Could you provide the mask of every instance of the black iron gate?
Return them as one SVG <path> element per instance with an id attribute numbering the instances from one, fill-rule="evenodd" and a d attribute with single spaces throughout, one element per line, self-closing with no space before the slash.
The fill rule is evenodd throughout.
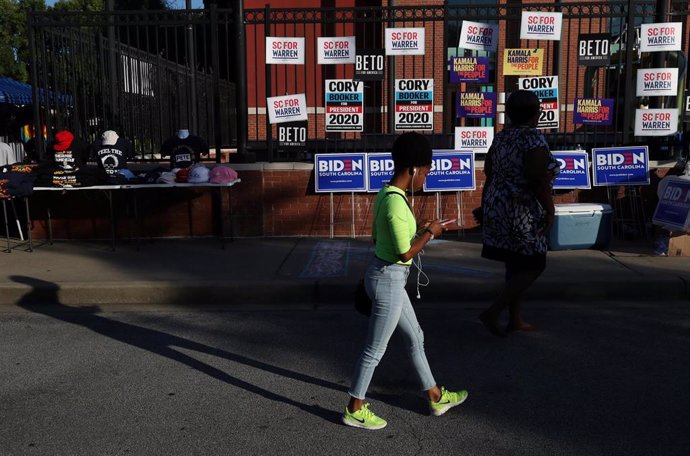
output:
<path id="1" fill-rule="evenodd" d="M 29 17 L 34 99 L 41 99 L 40 103 L 34 103 L 34 122 L 46 125 L 49 131 L 68 129 L 90 142 L 103 130 L 113 129 L 132 140 L 139 160 L 157 160 L 161 143 L 179 129 L 186 129 L 208 140 L 213 150 L 233 147 L 236 142 L 235 48 L 228 45 L 235 33 L 233 11 L 211 9 L 200 11 L 68 12 L 37 13 Z"/>
<path id="2" fill-rule="evenodd" d="M 395 132 L 389 114 L 392 108 L 394 78 L 429 78 L 435 80 L 433 144 L 439 148 L 452 148 L 454 126 L 502 126 L 504 96 L 517 88 L 517 76 L 504 76 L 498 71 L 503 49 L 541 47 L 545 52 L 544 73 L 560 76 L 560 129 L 544 131 L 553 148 L 585 147 L 650 143 L 655 158 L 670 158 L 679 153 L 677 138 L 647 139 L 633 136 L 634 111 L 648 101 L 634 97 L 636 69 L 663 66 L 678 67 L 682 86 L 677 97 L 656 97 L 648 102 L 649 107 L 679 107 L 680 131 L 690 134 L 690 105 L 687 101 L 687 57 L 690 47 L 690 3 L 686 0 L 583 0 L 533 4 L 507 3 L 492 5 L 459 4 L 428 6 L 297 9 L 292 8 L 244 10 L 229 10 L 157 11 L 84 13 L 35 13 L 29 17 L 34 93 L 35 124 L 45 124 L 51 129 L 70 128 L 89 141 L 105 129 L 117 129 L 135 142 L 139 160 L 156 159 L 161 142 L 179 128 L 186 128 L 206 138 L 219 150 L 237 145 L 239 156 L 254 152 L 258 160 L 311 160 L 314 153 L 387 150 Z M 364 132 L 326 132 L 324 128 L 324 80 L 354 78 L 354 65 L 318 65 L 315 57 L 317 37 L 356 36 L 358 50 L 381 50 L 384 46 L 384 30 L 389 27 L 424 27 L 428 40 L 424 56 L 386 57 L 384 79 L 364 83 Z M 266 97 L 304 92 L 309 110 L 306 144 L 291 146 L 277 143 L 277 127 L 267 122 Z M 637 46 L 641 23 L 683 22 L 683 43 L 681 52 L 641 54 Z M 563 31 L 561 41 L 525 41 L 519 39 L 521 10 L 563 12 Z M 463 19 L 496 24 L 500 32 L 499 52 L 490 54 L 458 48 L 458 35 Z M 305 65 L 265 65 L 265 36 L 305 36 L 307 56 Z M 613 98 L 616 104 L 612 127 L 577 126 L 572 123 L 574 97 Z M 497 91 L 498 116 L 487 120 L 456 118 L 455 103 L 457 91 Z M 448 61 L 451 56 L 489 56 L 490 76 L 488 83 L 451 84 L 448 80 Z M 578 67 L 576 53 L 579 34 L 602 33 L 611 38 L 611 63 L 601 67 Z"/>

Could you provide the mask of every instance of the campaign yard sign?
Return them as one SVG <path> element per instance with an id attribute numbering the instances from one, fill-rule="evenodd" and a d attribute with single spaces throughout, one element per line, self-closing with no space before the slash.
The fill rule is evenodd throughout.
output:
<path id="1" fill-rule="evenodd" d="M 494 127 L 455 127 L 454 146 L 455 150 L 469 150 L 475 153 L 487 153 L 493 140 L 494 134 Z"/>
<path id="2" fill-rule="evenodd" d="M 363 131 L 363 116 L 364 112 L 363 99 L 363 89 L 364 83 L 360 81 L 344 79 L 330 79 L 325 81 L 325 131 L 330 132 L 355 131 Z"/>
<path id="3" fill-rule="evenodd" d="M 273 124 L 300 121 L 307 121 L 307 111 L 305 94 L 290 95 L 275 97 L 271 97 L 267 98 L 267 103 L 269 119 L 269 123 Z"/>
<path id="4" fill-rule="evenodd" d="M 266 64 L 294 64 L 303 65 L 305 57 L 305 41 L 304 37 L 266 37 Z"/>
<path id="5" fill-rule="evenodd" d="M 391 153 L 369 153 L 367 156 L 367 167 L 368 171 L 367 176 L 367 187 L 369 192 L 377 192 L 381 189 L 392 179 L 394 172 L 394 164 Z"/>
<path id="6" fill-rule="evenodd" d="M 494 117 L 496 109 L 497 92 L 457 92 L 457 102 L 456 117 L 461 118 L 490 118 Z"/>
<path id="7" fill-rule="evenodd" d="M 635 136 L 667 136 L 675 134 L 678 129 L 678 111 L 675 109 L 637 109 L 635 119 Z"/>
<path id="8" fill-rule="evenodd" d="M 558 162 L 560 166 L 560 171 L 555 180 L 553 186 L 554 189 L 591 189 L 589 170 L 588 155 L 583 151 L 555 151 L 551 153 Z"/>
<path id="9" fill-rule="evenodd" d="M 425 28 L 386 28 L 385 33 L 386 55 L 424 55 L 425 51 Z"/>
<path id="10" fill-rule="evenodd" d="M 544 51 L 543 49 L 504 49 L 503 72 L 504 75 L 511 75 L 538 76 L 542 74 Z"/>
<path id="11" fill-rule="evenodd" d="M 356 50 L 355 43 L 355 36 L 349 37 L 321 37 L 317 38 L 318 59 L 318 64 L 348 64 L 355 63 Z"/>
<path id="12" fill-rule="evenodd" d="M 432 163 L 432 167 L 426 178 L 424 186 L 424 191 L 456 191 L 475 190 L 476 186 L 475 179 L 475 170 L 474 153 L 470 151 L 461 151 L 433 150 Z"/>
<path id="13" fill-rule="evenodd" d="M 297 147 L 306 147 L 307 137 L 307 127 L 308 125 L 306 121 L 301 122 L 279 123 L 277 128 L 278 138 L 278 147 L 288 148 Z"/>
<path id="14" fill-rule="evenodd" d="M 688 226 L 690 226 L 690 180 L 674 178 L 675 179 L 669 179 L 663 192 L 660 196 L 659 201 L 653 216 L 653 223 L 662 226 L 679 231 L 686 231 Z"/>
<path id="15" fill-rule="evenodd" d="M 366 153 L 350 153 L 348 154 L 315 154 L 315 192 L 320 193 L 355 192 L 366 191 Z"/>
<path id="16" fill-rule="evenodd" d="M 681 51 L 682 35 L 682 22 L 674 22 L 672 23 L 663 23 L 641 24 L 641 39 L 640 50 L 643 52 L 679 51 Z"/>
<path id="17" fill-rule="evenodd" d="M 541 111 L 537 128 L 542 129 L 559 128 L 560 115 L 558 87 L 558 76 L 546 76 L 542 77 L 537 77 L 519 78 L 518 85 L 520 89 L 533 91 L 540 100 Z"/>
<path id="18" fill-rule="evenodd" d="M 495 24 L 482 23 L 464 20 L 462 24 L 458 47 L 464 49 L 496 52 L 498 41 L 498 26 Z"/>
<path id="19" fill-rule="evenodd" d="M 605 126 L 612 125 L 613 121 L 613 115 L 614 99 L 582 98 L 575 98 L 575 109 L 573 115 L 574 124 L 579 125 L 592 125 Z"/>
<path id="20" fill-rule="evenodd" d="M 584 66 L 608 66 L 610 63 L 610 34 L 580 34 L 578 37 L 578 64 Z"/>
<path id="21" fill-rule="evenodd" d="M 592 149 L 593 185 L 598 186 L 639 185 L 649 185 L 649 163 L 648 146 L 631 146 L 626 147 L 596 148 Z"/>
<path id="22" fill-rule="evenodd" d="M 476 82 L 480 83 L 489 81 L 489 57 L 452 57 L 449 62 L 449 83 L 456 84 L 466 82 Z"/>
<path id="23" fill-rule="evenodd" d="M 638 97 L 645 96 L 677 96 L 678 81 L 678 68 L 655 68 L 651 69 L 637 69 L 637 90 L 636 94 Z"/>
<path id="24" fill-rule="evenodd" d="M 385 60 L 384 51 L 380 49 L 376 50 L 368 49 L 357 51 L 355 59 L 355 71 L 354 80 L 369 81 L 384 80 L 384 64 Z"/>
<path id="25" fill-rule="evenodd" d="M 434 79 L 395 79 L 395 130 L 433 130 L 433 105 Z"/>
<path id="26" fill-rule="evenodd" d="M 555 41 L 559 41 L 561 37 L 562 13 L 546 12 L 522 11 L 520 39 L 550 40 Z"/>

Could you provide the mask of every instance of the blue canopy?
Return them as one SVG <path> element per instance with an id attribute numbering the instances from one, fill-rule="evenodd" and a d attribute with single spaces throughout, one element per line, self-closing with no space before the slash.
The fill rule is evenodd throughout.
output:
<path id="1" fill-rule="evenodd" d="M 6 103 L 18 105 L 23 105 L 32 104 L 32 98 L 31 85 L 14 80 L 6 77 L 0 77 L 0 103 Z"/>
<path id="2" fill-rule="evenodd" d="M 32 88 L 30 84 L 17 81 L 7 77 L 0 77 L 0 104 L 4 103 L 18 105 L 32 105 Z M 71 105 L 72 103 L 72 97 L 70 96 L 61 94 L 59 97 L 59 102 Z M 39 88 L 39 97 L 42 103 L 45 101 L 45 90 Z M 48 91 L 49 96 L 52 102 L 55 96 L 54 92 Z"/>

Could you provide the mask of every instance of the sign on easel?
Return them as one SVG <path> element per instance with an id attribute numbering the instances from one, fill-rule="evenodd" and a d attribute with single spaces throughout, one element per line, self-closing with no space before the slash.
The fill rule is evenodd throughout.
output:
<path id="1" fill-rule="evenodd" d="M 474 153 L 470 151 L 440 150 L 433 150 L 432 165 L 431 169 L 426 178 L 424 186 L 424 191 L 457 191 L 476 190 L 475 175 L 475 168 Z"/>
<path id="2" fill-rule="evenodd" d="M 361 192 L 366 191 L 366 153 L 350 153 L 348 154 L 316 154 L 314 170 L 315 172 L 315 193 L 321 193 L 352 192 Z"/>
<path id="3" fill-rule="evenodd" d="M 553 186 L 554 189 L 591 189 L 589 170 L 588 154 L 583 151 L 553 151 L 552 154 L 558 162 L 560 166 L 560 171 L 555 180 Z"/>
<path id="4" fill-rule="evenodd" d="M 659 197 L 659 201 L 653 216 L 653 223 L 675 231 L 687 231 L 690 226 L 690 180 L 674 177 L 670 177 L 664 180 L 665 187 Z"/>
<path id="5" fill-rule="evenodd" d="M 592 149 L 592 155 L 593 181 L 594 186 L 630 186 L 649 185 L 650 181 L 649 174 L 649 161 L 648 146 L 632 146 L 626 147 L 596 148 Z"/>
<path id="6" fill-rule="evenodd" d="M 391 153 L 367 153 L 367 187 L 369 192 L 377 192 L 384 187 L 384 185 L 392 179 L 394 172 L 394 164 Z"/>

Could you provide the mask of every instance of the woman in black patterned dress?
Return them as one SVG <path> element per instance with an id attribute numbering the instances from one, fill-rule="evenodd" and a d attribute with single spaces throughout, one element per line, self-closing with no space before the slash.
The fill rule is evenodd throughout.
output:
<path id="1" fill-rule="evenodd" d="M 520 90 L 511 95 L 506 104 L 506 113 L 511 121 L 511 126 L 496 135 L 486 158 L 484 171 L 486 176 L 482 199 L 483 213 L 483 257 L 505 263 L 505 285 L 492 305 L 479 315 L 480 320 L 495 335 L 504 337 L 505 333 L 498 325 L 498 319 L 504 308 L 509 307 L 508 331 L 532 331 L 535 327 L 523 321 L 520 315 L 520 300 L 525 290 L 538 278 L 545 268 L 548 234 L 553 222 L 554 208 L 551 192 L 553 180 L 559 169 L 558 163 L 551 154 L 547 143 L 540 131 L 536 129 L 540 112 L 539 100 L 533 92 Z"/>

